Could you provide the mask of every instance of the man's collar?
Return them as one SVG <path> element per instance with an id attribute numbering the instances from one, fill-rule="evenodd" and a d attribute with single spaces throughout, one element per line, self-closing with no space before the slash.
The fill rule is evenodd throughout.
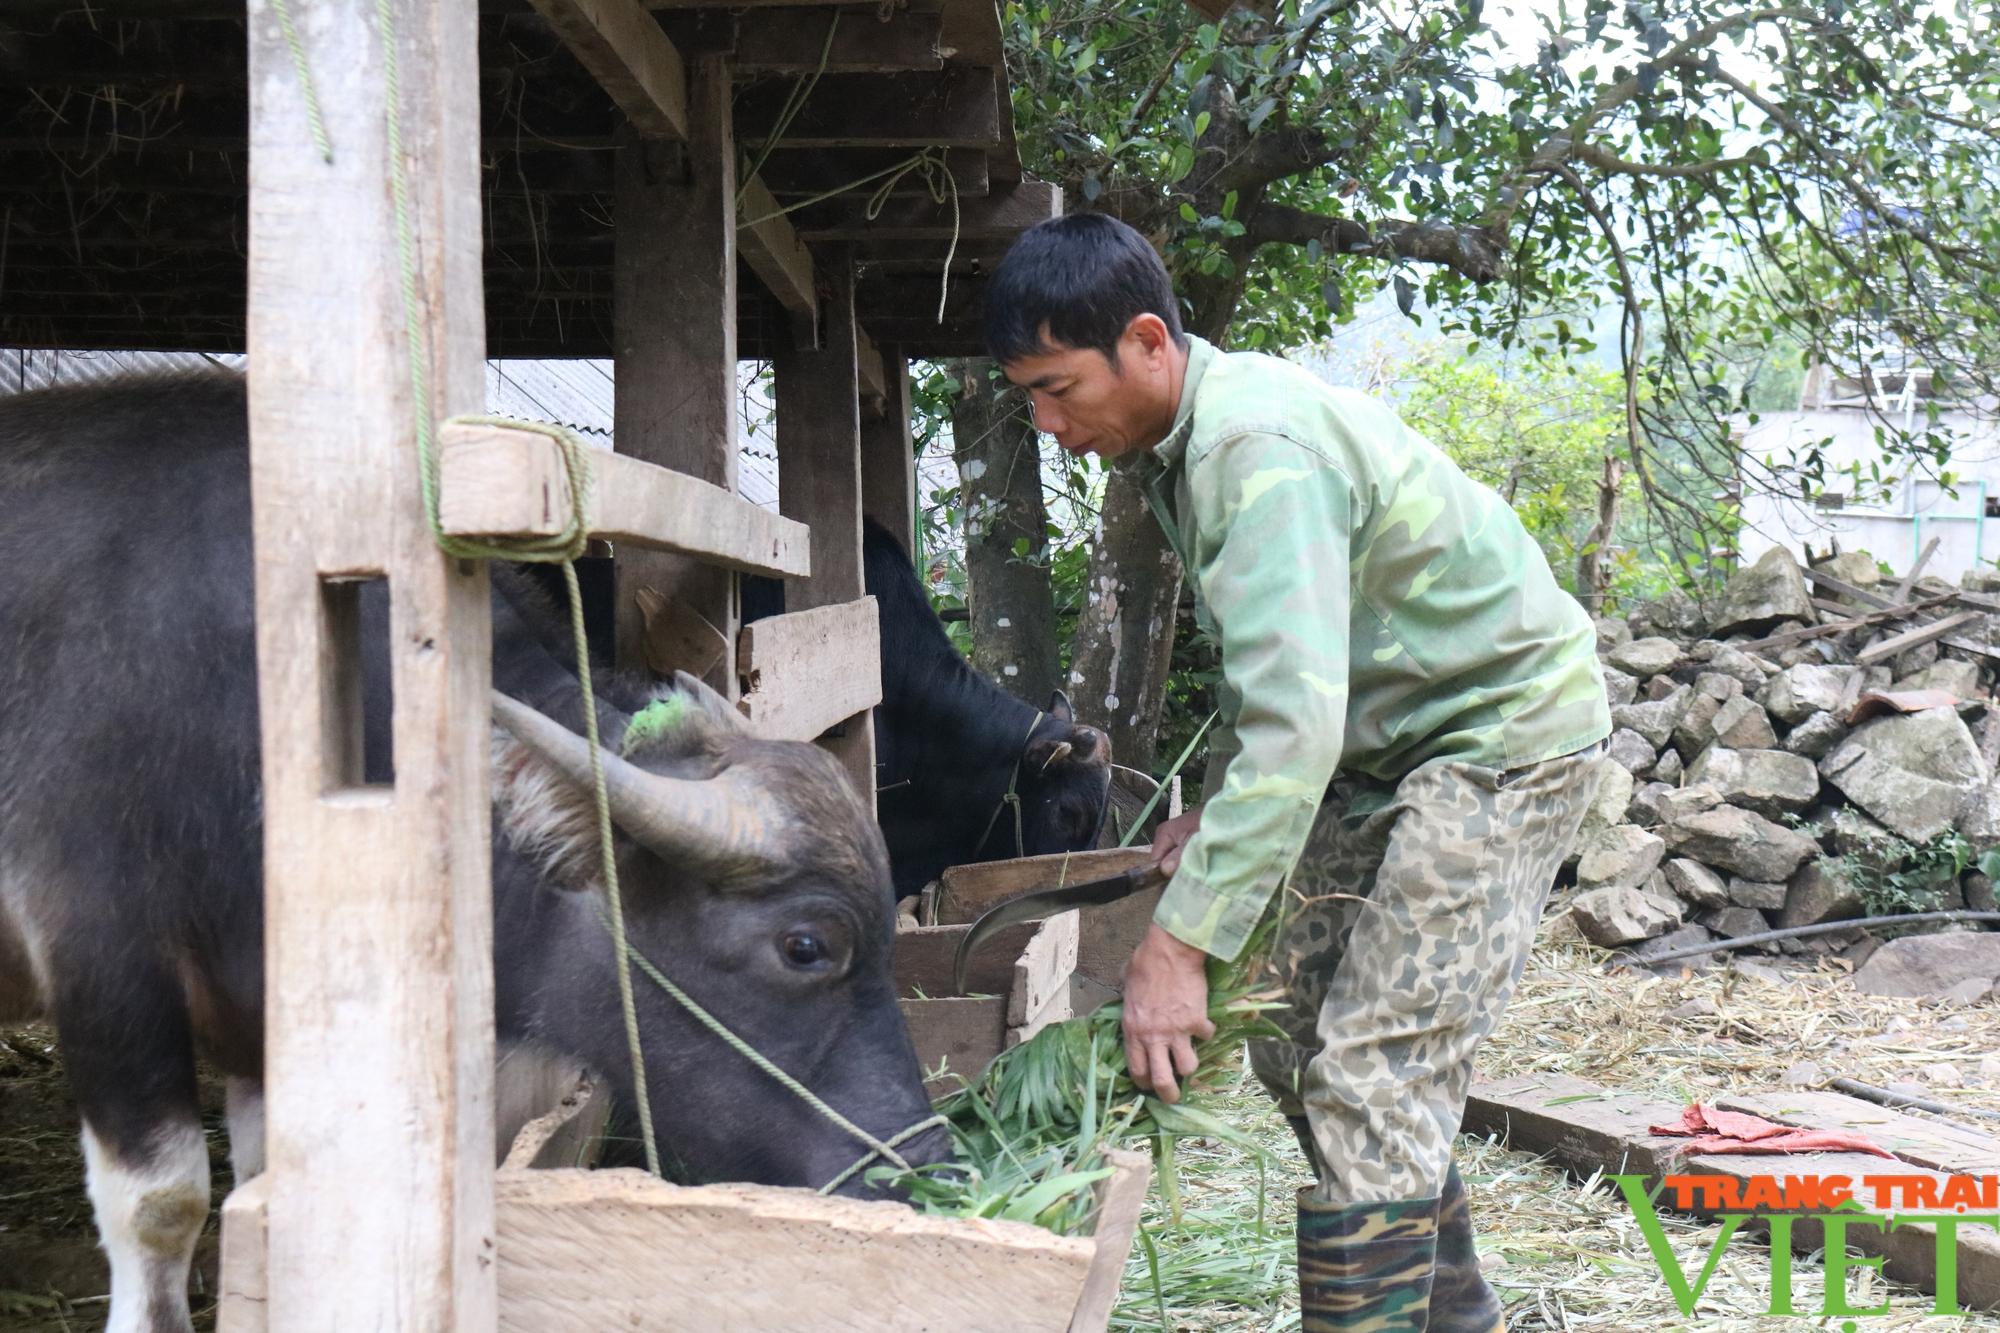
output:
<path id="1" fill-rule="evenodd" d="M 1199 386 L 1205 372 L 1218 354 L 1215 347 L 1199 337 L 1189 334 L 1188 339 L 1188 358 L 1173 424 L 1166 437 L 1149 452 L 1163 466 L 1172 467 L 1178 464 L 1187 446 Z"/>

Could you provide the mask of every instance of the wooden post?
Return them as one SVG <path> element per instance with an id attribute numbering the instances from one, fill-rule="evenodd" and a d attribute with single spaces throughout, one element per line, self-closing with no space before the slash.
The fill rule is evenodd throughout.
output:
<path id="1" fill-rule="evenodd" d="M 692 62 L 688 83 L 688 143 L 646 140 L 629 130 L 618 151 L 614 310 L 615 378 L 614 437 L 617 450 L 737 490 L 735 148 L 730 123 L 731 70 L 725 58 L 709 55 Z M 733 698 L 735 689 L 734 644 L 739 616 L 734 575 L 677 555 L 622 549 L 617 554 L 618 660 L 628 670 L 684 668 Z"/>
<path id="2" fill-rule="evenodd" d="M 861 423 L 863 514 L 886 527 L 915 559 L 916 474 L 911 431 L 911 391 L 907 359 L 895 348 L 881 353 L 885 393 L 882 413 Z"/>
<path id="3" fill-rule="evenodd" d="M 781 515 L 809 523 L 812 532 L 810 577 L 787 579 L 786 604 L 788 613 L 855 600 L 865 595 L 861 551 L 862 494 L 853 263 L 847 254 L 824 254 L 819 265 L 819 348 L 782 351 L 774 360 Z M 870 712 L 862 711 L 827 738 L 827 747 L 840 757 L 872 808 L 875 788 L 874 745 Z"/>
<path id="4" fill-rule="evenodd" d="M 490 626 L 484 566 L 446 559 L 434 546 L 419 497 L 418 422 L 480 409 L 483 398 L 477 0 L 392 0 L 394 30 L 378 22 L 376 0 L 332 0 L 291 8 L 332 150 L 328 161 L 309 130 L 307 96 L 273 6 L 251 0 L 249 62 L 251 154 L 248 330 L 264 823 L 269 1326 L 274 1330 L 490 1330 L 495 1326 L 493 1053 L 488 788 Z M 389 585 L 388 658 L 393 685 L 393 783 L 369 786 L 352 763 L 361 617 L 348 614 L 355 580 L 380 577 Z M 388 150 L 392 118 L 401 130 L 414 310 L 407 313 Z M 428 367 L 423 398 L 413 376 L 406 313 Z M 391 105 L 383 41 L 393 32 L 401 95 Z"/>

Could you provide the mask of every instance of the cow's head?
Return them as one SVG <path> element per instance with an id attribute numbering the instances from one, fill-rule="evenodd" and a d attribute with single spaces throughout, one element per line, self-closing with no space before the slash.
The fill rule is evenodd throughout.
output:
<path id="1" fill-rule="evenodd" d="M 1022 806 L 1021 854 L 1030 856 L 1092 849 L 1096 844 L 1105 815 L 1111 774 L 1111 746 L 1109 737 L 1099 729 L 1075 723 L 1068 697 L 1058 689 L 1034 728 L 1021 757 L 1016 787 Z M 1012 842 L 1010 829 L 997 829 L 993 838 Z"/>
<path id="2" fill-rule="evenodd" d="M 756 739 L 726 700 L 683 674 L 672 689 L 632 719 L 603 710 L 604 766 L 629 943 L 720 1022 L 847 1119 L 884 1141 L 931 1115 L 892 979 L 893 906 L 887 859 L 879 830 L 840 764 L 815 745 Z M 652 1113 L 664 1166 L 683 1179 L 818 1187 L 839 1175 L 866 1152 L 864 1144 L 751 1062 L 635 966 L 633 980 Z M 587 741 L 512 698 L 495 695 L 496 805 L 509 840 L 557 886 L 604 900 Z M 543 1008 L 570 1031 L 542 1036 L 592 1064 L 630 1096 L 632 1085 L 609 932 L 594 921 L 550 984 L 575 992 Z M 899 1148 L 913 1165 L 948 1155 L 948 1135 L 933 1128 Z M 856 1172 L 840 1192 L 866 1196 L 865 1172 Z"/>

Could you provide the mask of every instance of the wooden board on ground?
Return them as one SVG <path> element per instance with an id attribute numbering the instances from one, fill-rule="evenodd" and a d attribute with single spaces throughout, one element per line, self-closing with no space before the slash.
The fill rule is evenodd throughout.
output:
<path id="1" fill-rule="evenodd" d="M 1150 849 L 1137 847 L 1048 855 L 949 867 L 940 878 L 934 911 L 936 924 L 969 923 L 995 904 L 1031 891 L 1110 877 L 1152 862 Z M 1149 926 L 1164 889 L 1156 888 L 1106 906 L 1079 909 L 1079 941 L 1071 1003 L 1075 1013 L 1086 1013 L 1121 993 L 1123 967 Z"/>
<path id="2" fill-rule="evenodd" d="M 901 1004 L 922 1067 L 931 1077 L 927 1085 L 934 1096 L 957 1089 L 961 1079 L 972 1079 L 996 1056 L 1053 1023 L 1071 1018 L 1070 980 L 1077 959 L 1078 917 L 1072 910 L 1040 922 L 1023 923 L 1003 930 L 971 957 L 968 969 L 966 997 L 955 994 L 953 972 L 957 945 L 970 929 L 968 925 L 934 926 L 902 931 L 895 936 L 895 972 Z"/>
<path id="3" fill-rule="evenodd" d="M 958 1333 L 1103 1333 L 1151 1174 L 1147 1156 L 1122 1150 L 1110 1154 L 1114 1174 L 1098 1185 L 1092 1234 L 1064 1237 L 1021 1223 L 923 1216 L 898 1203 L 829 1198 L 808 1191 L 744 1185 L 675 1186 L 635 1170 L 528 1169 L 518 1163 L 546 1158 L 544 1143 L 566 1115 L 588 1115 L 601 1097 L 583 1096 L 525 1130 L 496 1179 L 499 1328 L 524 1333 L 591 1333 L 610 1328 L 660 1333 L 731 1333 L 785 1327 L 900 1333 L 945 1329 Z M 232 1285 L 221 1293 L 227 1333 L 265 1333 L 262 1245 L 263 1193 L 257 1180 L 231 1194 Z"/>
<path id="4" fill-rule="evenodd" d="M 1677 1156 L 1683 1140 L 1650 1134 L 1649 1126 L 1679 1122 L 1683 1107 L 1666 1099 L 1609 1089 L 1564 1075 L 1550 1074 L 1475 1080 L 1468 1101 L 1462 1131 L 1496 1138 L 1513 1148 L 1542 1154 L 1584 1179 L 1602 1173 L 1731 1177 L 1738 1180 L 1808 1174 L 1845 1176 L 1854 1181 L 1885 1173 L 1936 1178 L 1965 1173 L 1961 1167 L 1940 1171 L 1919 1163 L 1945 1146 L 1900 1127 L 1878 1134 L 1858 1117 L 1882 1113 L 1883 1108 L 1841 1097 L 1847 1108 L 1824 1100 L 1835 1094 L 1770 1094 L 1759 1103 L 1781 1111 L 1789 1101 L 1812 1107 L 1767 1118 L 1819 1128 L 1852 1128 L 1867 1132 L 1886 1150 L 1898 1152 L 1898 1134 L 1918 1143 L 1902 1165 L 1863 1153 Z M 1859 1225 L 1848 1228 L 1849 1244 L 1866 1255 L 1884 1255 L 1886 1275 L 1928 1291 L 1935 1290 L 1936 1228 L 1922 1223 L 1904 1223 L 1887 1234 Z M 1972 1226 L 1958 1229 L 1957 1264 L 1959 1301 L 1969 1309 L 2000 1309 L 2000 1234 Z M 1794 1249 L 1807 1254 L 1821 1246 L 1821 1226 L 1804 1215 L 1793 1227 Z M 1994 1170 L 1996 1145 L 1987 1147 L 1982 1173 Z M 1722 1098 L 1717 1105 L 1751 1109 L 1743 1100 Z M 1944 1149 L 1955 1158 L 1960 1147 Z"/>
<path id="5" fill-rule="evenodd" d="M 738 641 L 738 666 L 743 688 L 738 706 L 759 734 L 772 739 L 813 740 L 835 725 L 880 704 L 882 693 L 876 598 L 869 597 L 766 618 L 744 626 Z"/>

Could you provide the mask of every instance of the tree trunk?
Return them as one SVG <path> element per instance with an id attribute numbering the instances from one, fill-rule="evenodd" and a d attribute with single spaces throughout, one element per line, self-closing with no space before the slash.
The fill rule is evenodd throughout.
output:
<path id="1" fill-rule="evenodd" d="M 967 597 L 974 664 L 1012 693 L 1038 708 L 1045 707 L 1060 678 L 1057 628 L 1047 554 L 1047 516 L 1043 497 L 1038 438 L 1021 395 L 990 374 L 995 364 L 985 357 L 954 362 L 953 371 L 964 387 L 952 406 L 952 426 L 961 487 L 966 543 Z"/>
<path id="2" fill-rule="evenodd" d="M 1098 538 L 1092 552 L 1084 605 L 1077 620 L 1069 681 L 1078 719 L 1102 726 L 1111 736 L 1114 762 L 1142 770 L 1152 769 L 1175 632 L 1175 610 L 1183 572 L 1144 499 L 1135 463 L 1122 463 L 1109 469 Z"/>
<path id="3" fill-rule="evenodd" d="M 1618 453 L 1607 451 L 1604 457 L 1604 470 L 1599 484 L 1597 520 L 1587 535 L 1577 561 L 1576 592 L 1578 599 L 1594 618 L 1601 614 L 1608 580 L 1606 554 L 1616 532 L 1623 474 L 1623 459 Z"/>

